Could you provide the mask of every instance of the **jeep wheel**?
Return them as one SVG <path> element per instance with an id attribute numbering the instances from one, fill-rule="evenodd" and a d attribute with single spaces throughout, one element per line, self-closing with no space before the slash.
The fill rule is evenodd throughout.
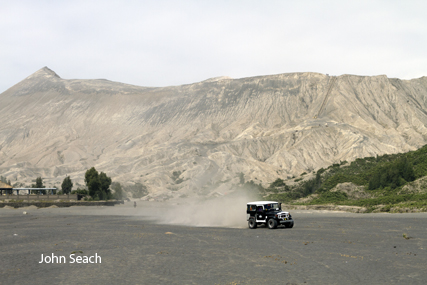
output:
<path id="1" fill-rule="evenodd" d="M 248 225 L 250 229 L 255 229 L 257 228 L 257 224 L 254 218 L 250 218 L 248 222 Z"/>
<path id="2" fill-rule="evenodd" d="M 270 219 L 267 224 L 268 224 L 269 229 L 273 229 L 277 228 L 277 221 L 274 219 Z"/>
<path id="3" fill-rule="evenodd" d="M 288 223 L 284 224 L 285 226 L 285 228 L 292 228 L 294 225 L 293 221 L 292 223 Z"/>

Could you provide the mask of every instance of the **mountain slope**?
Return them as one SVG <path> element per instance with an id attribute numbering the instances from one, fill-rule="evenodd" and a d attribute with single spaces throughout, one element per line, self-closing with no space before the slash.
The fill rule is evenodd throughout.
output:
<path id="1" fill-rule="evenodd" d="M 338 77 L 328 93 L 332 77 L 316 73 L 293 73 L 237 79 L 218 78 L 192 84 L 159 88 L 140 87 L 104 80 L 68 80 L 60 78 L 55 72 L 45 67 L 12 87 L 0 95 L 0 109 L 2 116 L 0 120 L 0 172 L 10 180 L 28 183 L 38 176 L 42 176 L 46 184 L 59 186 L 66 174 L 82 185 L 85 170 L 93 166 L 123 184 L 144 183 L 154 195 L 165 193 L 175 195 L 215 191 L 224 192 L 234 183 L 239 183 L 239 173 L 243 173 L 246 181 L 267 184 L 279 177 L 283 178 L 324 167 L 336 162 L 380 154 L 403 152 L 416 149 L 426 144 L 427 102 L 427 78 L 408 80 L 391 79 L 384 76 L 375 77 L 344 75 Z"/>

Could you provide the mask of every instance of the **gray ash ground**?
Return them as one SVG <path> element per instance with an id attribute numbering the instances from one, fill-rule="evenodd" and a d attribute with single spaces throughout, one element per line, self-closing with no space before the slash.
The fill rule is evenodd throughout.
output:
<path id="1" fill-rule="evenodd" d="M 72 284 L 281 284 L 425 284 L 427 277 L 427 214 L 360 214 L 312 211 L 292 211 L 296 226 L 291 229 L 280 228 L 273 231 L 263 227 L 252 230 L 248 229 L 243 220 L 241 228 L 199 227 L 155 223 L 154 217 L 161 214 L 161 203 L 142 203 L 135 209 L 131 203 L 113 207 L 82 207 L 39 209 L 0 209 L 0 284 L 43 284 L 47 283 Z M 39 264 L 41 254 L 69 256 L 73 252 L 78 255 L 87 256 L 98 254 L 102 259 L 102 264 Z"/>

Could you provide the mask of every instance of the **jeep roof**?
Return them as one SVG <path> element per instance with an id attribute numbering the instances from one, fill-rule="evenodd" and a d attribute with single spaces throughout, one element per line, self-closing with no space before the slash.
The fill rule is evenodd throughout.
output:
<path id="1" fill-rule="evenodd" d="M 277 203 L 280 204 L 279 202 L 275 201 L 256 201 L 254 202 L 250 202 L 246 204 L 249 205 L 255 205 L 259 206 L 267 204 Z"/>

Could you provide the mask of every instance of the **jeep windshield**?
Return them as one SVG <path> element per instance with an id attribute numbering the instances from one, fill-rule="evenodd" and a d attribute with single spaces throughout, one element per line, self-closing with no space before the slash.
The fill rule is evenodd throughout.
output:
<path id="1" fill-rule="evenodd" d="M 272 203 L 270 204 L 266 204 L 264 205 L 264 209 L 268 210 L 266 211 L 272 210 L 276 210 L 276 209 L 280 210 L 279 203 Z"/>

